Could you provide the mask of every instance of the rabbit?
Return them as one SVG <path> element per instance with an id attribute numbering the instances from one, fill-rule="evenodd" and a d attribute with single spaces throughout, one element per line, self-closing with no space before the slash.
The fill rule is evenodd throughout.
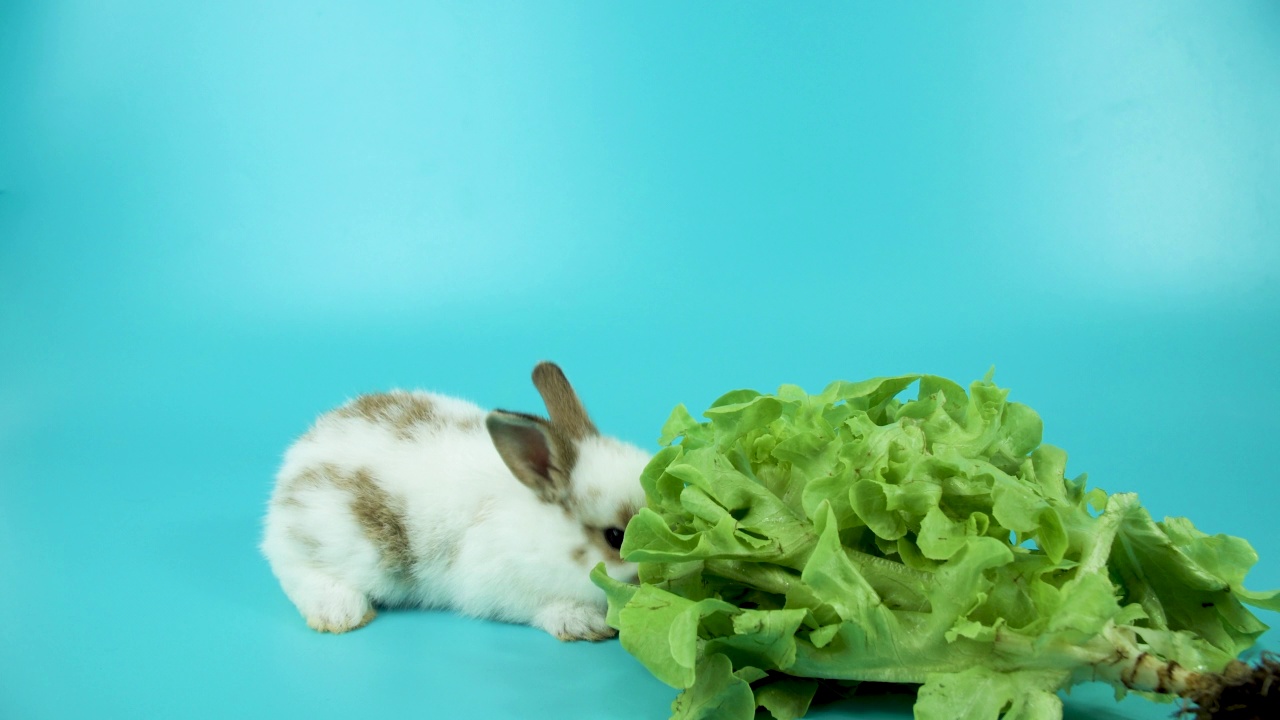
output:
<path id="1" fill-rule="evenodd" d="M 286 452 L 267 508 L 261 549 L 285 592 L 314 631 L 340 633 L 360 628 L 376 617 L 375 607 L 409 606 L 452 609 L 465 615 L 534 626 L 562 640 L 600 640 L 617 635 L 606 623 L 605 594 L 589 580 L 589 571 L 602 561 L 611 577 L 635 582 L 637 565 L 622 560 L 620 550 L 627 522 L 645 502 L 639 476 L 651 456 L 636 446 L 600 434 L 559 366 L 545 361 L 534 368 L 533 382 L 546 404 L 549 418 L 502 410 L 486 412 L 471 402 L 433 393 L 400 390 L 361 396 L 322 416 Z"/>

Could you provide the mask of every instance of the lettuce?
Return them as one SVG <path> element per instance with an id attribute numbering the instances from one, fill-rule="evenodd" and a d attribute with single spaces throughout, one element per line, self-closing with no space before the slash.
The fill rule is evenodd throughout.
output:
<path id="1" fill-rule="evenodd" d="M 674 718 L 753 718 L 761 707 L 780 720 L 802 717 L 823 685 L 847 689 L 859 680 L 919 684 L 917 720 L 1043 720 L 1062 717 L 1058 691 L 1095 678 L 1155 697 L 1192 696 L 1212 673 L 1220 673 L 1267 628 L 1244 605 L 1280 610 L 1280 592 L 1249 593 L 1241 582 L 1258 557 L 1246 541 L 1225 535 L 1207 536 L 1183 518 L 1152 519 L 1133 494 L 1109 494 L 1066 476 L 1066 452 L 1041 442 L 1042 419 L 986 378 L 965 388 L 939 376 L 911 375 L 832 384 L 815 396 L 789 385 L 770 395 L 739 389 L 716 400 L 699 421 L 680 405 L 662 428 L 663 445 L 641 477 L 648 503 L 626 527 L 623 556 L 639 563 L 639 586 L 612 580 L 598 567 L 591 577 L 609 596 L 609 620 L 624 647 L 658 678 L 681 692 L 673 705 Z M 911 384 L 919 384 L 916 399 L 897 399 Z"/>

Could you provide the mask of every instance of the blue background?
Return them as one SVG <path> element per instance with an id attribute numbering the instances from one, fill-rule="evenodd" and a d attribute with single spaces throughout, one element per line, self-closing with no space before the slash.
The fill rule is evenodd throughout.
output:
<path id="1" fill-rule="evenodd" d="M 673 696 L 614 643 L 561 644 L 543 632 L 429 612 L 386 612 L 366 629 L 336 638 L 307 630 L 254 548 L 276 461 L 314 415 L 359 392 L 399 385 L 444 390 L 487 405 L 539 410 L 528 372 L 543 357 L 561 362 L 605 430 L 652 449 L 666 414 L 680 401 L 697 411 L 726 390 L 923 371 L 970 381 L 987 371 L 1045 417 L 1046 437 L 1104 489 L 1137 491 L 1156 516 L 1188 514 L 1203 530 L 1247 536 L 1262 556 L 1251 587 L 1280 587 L 1275 450 L 1280 427 L 1280 3 L 904 3 L 309 3 L 5 2 L 0 17 L 0 718 L 441 717 L 664 717 Z M 1166 718 L 1171 708 L 1132 698 L 1117 707 L 1103 686 L 1075 692 L 1068 717 Z M 821 717 L 908 718 L 908 703 L 873 699 L 813 713 Z"/>

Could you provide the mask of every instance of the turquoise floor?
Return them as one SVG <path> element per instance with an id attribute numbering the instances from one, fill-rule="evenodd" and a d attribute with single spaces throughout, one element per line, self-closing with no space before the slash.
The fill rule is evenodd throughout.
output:
<path id="1" fill-rule="evenodd" d="M 971 381 L 988 371 L 1045 418 L 1045 439 L 1071 453 L 1069 469 L 1110 490 L 1136 490 L 1155 515 L 1189 515 L 1203 530 L 1246 536 L 1261 556 L 1250 587 L 1280 588 L 1280 535 L 1273 530 L 1280 491 L 1280 6 L 1273 2 L 898 3 L 756 4 L 73 2 L 4 1 L 0 17 L 0 718 L 665 718 L 674 695 L 613 642 L 565 645 L 539 631 L 430 612 L 389 611 L 358 633 L 326 637 L 307 630 L 254 548 L 272 476 L 282 450 L 320 412 L 359 392 L 394 386 L 440 389 L 487 405 L 539 410 L 527 373 L 540 358 L 561 362 L 604 430 L 650 448 L 677 402 L 699 410 L 725 391 L 923 371 Z M 1068 701 L 1067 718 L 1167 718 L 1172 709 L 1132 697 L 1117 706 L 1105 687 L 1081 687 Z M 890 697 L 814 710 L 813 718 L 908 719 L 910 703 Z"/>

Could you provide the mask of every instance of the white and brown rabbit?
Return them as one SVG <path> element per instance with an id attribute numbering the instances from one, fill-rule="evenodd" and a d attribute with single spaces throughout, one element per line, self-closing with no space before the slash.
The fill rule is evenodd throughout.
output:
<path id="1" fill-rule="evenodd" d="M 397 391 L 362 396 L 324 415 L 286 453 L 267 512 L 262 550 L 287 595 L 315 631 L 340 633 L 361 627 L 375 617 L 374 605 L 449 608 L 471 616 L 534 625 L 564 640 L 598 640 L 616 634 L 605 622 L 605 597 L 589 580 L 589 571 L 602 560 L 613 577 L 634 580 L 636 565 L 622 561 L 619 552 L 625 525 L 645 500 L 638 478 L 650 456 L 632 445 L 600 435 L 560 368 L 544 361 L 533 370 L 533 381 L 546 405 L 549 418 L 498 410 L 487 413 L 470 402 L 430 393 Z"/>

